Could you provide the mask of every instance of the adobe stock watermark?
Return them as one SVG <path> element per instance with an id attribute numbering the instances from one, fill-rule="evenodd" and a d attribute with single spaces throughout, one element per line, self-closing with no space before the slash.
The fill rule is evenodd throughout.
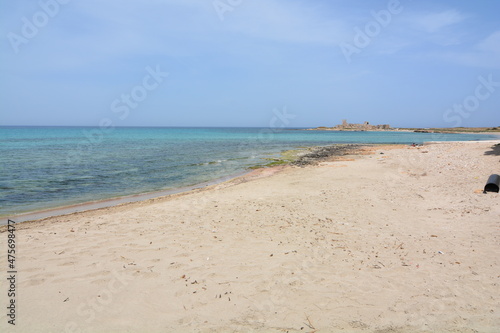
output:
<path id="1" fill-rule="evenodd" d="M 212 2 L 212 4 L 220 20 L 220 21 L 224 21 L 226 12 L 233 12 L 235 8 L 241 5 L 244 1 L 245 0 L 216 0 Z"/>
<path id="2" fill-rule="evenodd" d="M 118 117 L 118 120 L 123 121 L 129 116 L 131 109 L 135 109 L 147 98 L 149 93 L 158 88 L 164 81 L 166 77 L 170 74 L 161 70 L 158 64 L 154 69 L 148 65 L 145 69 L 146 73 L 143 78 L 140 84 L 134 86 L 129 93 L 122 93 L 120 97 L 112 101 L 110 107 L 110 111 Z M 67 158 L 67 162 L 72 163 L 78 163 L 82 161 L 83 152 L 91 149 L 92 145 L 98 144 L 102 142 L 105 135 L 113 130 L 116 120 L 106 117 L 100 120 L 97 128 L 82 131 L 86 139 L 77 144 L 76 149 L 68 153 Z"/>
<path id="3" fill-rule="evenodd" d="M 39 31 L 47 25 L 51 19 L 58 15 L 62 6 L 67 4 L 72 0 L 41 0 L 38 2 L 40 9 L 31 16 L 31 19 L 24 16 L 21 18 L 22 24 L 20 34 L 8 32 L 7 37 L 13 50 L 17 55 L 20 51 L 20 46 L 26 44 L 38 35 Z"/>
<path id="4" fill-rule="evenodd" d="M 363 28 L 357 26 L 353 28 L 355 33 L 352 43 L 343 42 L 339 46 L 348 64 L 352 63 L 352 56 L 359 53 L 371 44 L 372 40 L 380 34 L 383 28 L 387 27 L 391 23 L 394 16 L 399 14 L 404 10 L 399 0 L 390 0 L 387 5 L 388 8 L 377 11 L 372 10 L 371 13 L 373 20 L 367 22 Z"/>
<path id="5" fill-rule="evenodd" d="M 443 115 L 443 120 L 448 123 L 454 123 L 451 127 L 459 127 L 462 123 L 463 119 L 469 118 L 471 114 L 478 110 L 482 101 L 485 101 L 490 98 L 493 93 L 500 87 L 500 82 L 494 82 L 492 74 L 489 74 L 487 79 L 480 75 L 477 79 L 479 83 L 474 90 L 474 93 L 464 98 L 464 100 L 460 103 L 452 105 L 453 107 L 446 110 Z"/>
<path id="6" fill-rule="evenodd" d="M 259 140 L 262 142 L 266 142 L 272 140 L 275 134 L 280 132 L 290 124 L 290 119 L 294 119 L 297 115 L 287 113 L 287 106 L 283 106 L 282 111 L 275 109 L 273 111 L 274 116 L 270 119 L 268 127 L 260 130 L 259 135 Z"/>

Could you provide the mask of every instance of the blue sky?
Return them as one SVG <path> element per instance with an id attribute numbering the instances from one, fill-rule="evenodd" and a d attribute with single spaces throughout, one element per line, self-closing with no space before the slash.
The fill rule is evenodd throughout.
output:
<path id="1" fill-rule="evenodd" d="M 301 0 L 48 0 L 35 1 L 20 0 L 0 2 L 1 60 L 0 125 L 74 125 L 97 126 L 104 124 L 121 126 L 268 126 L 277 112 L 287 112 L 290 127 L 331 126 L 346 118 L 350 122 L 388 123 L 400 127 L 500 126 L 500 1 L 430 0 L 351 1 Z"/>

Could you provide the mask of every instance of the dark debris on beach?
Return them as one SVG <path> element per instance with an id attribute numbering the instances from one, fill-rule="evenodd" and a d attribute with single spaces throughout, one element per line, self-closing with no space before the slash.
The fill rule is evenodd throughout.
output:
<path id="1" fill-rule="evenodd" d="M 305 167 L 305 166 L 318 164 L 319 162 L 324 161 L 333 156 L 340 156 L 353 154 L 364 145 L 352 144 L 339 144 L 330 146 L 312 148 L 311 151 L 304 154 L 300 156 L 294 161 L 289 164 L 294 166 Z"/>

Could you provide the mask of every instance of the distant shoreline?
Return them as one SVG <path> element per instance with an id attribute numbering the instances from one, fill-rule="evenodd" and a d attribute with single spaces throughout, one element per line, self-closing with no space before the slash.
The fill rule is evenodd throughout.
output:
<path id="1" fill-rule="evenodd" d="M 404 132 L 427 133 L 457 134 L 496 134 L 500 135 L 500 127 L 465 127 L 443 128 L 401 128 L 379 129 L 372 129 L 368 130 L 358 129 L 345 129 L 334 127 L 327 127 L 319 126 L 321 127 L 303 129 L 303 130 L 316 131 L 327 131 L 350 132 L 357 132 L 361 131 L 372 132 Z"/>

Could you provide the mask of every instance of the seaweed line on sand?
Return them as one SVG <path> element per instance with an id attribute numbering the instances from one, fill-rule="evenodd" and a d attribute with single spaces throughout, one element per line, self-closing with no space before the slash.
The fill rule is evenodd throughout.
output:
<path id="1" fill-rule="evenodd" d="M 320 146 L 303 149 L 290 150 L 282 152 L 280 158 L 270 158 L 271 162 L 263 166 L 261 165 L 252 168 L 271 167 L 281 165 L 289 165 L 303 167 L 310 165 L 315 165 L 332 157 L 337 156 L 352 155 L 357 153 L 362 148 L 368 145 L 352 144 L 336 144 L 328 146 Z"/>
<path id="2" fill-rule="evenodd" d="M 338 144 L 334 145 L 321 147 L 315 147 L 311 149 L 307 152 L 301 154 L 299 153 L 296 160 L 290 163 L 290 165 L 303 167 L 309 165 L 314 165 L 326 160 L 333 156 L 339 156 L 355 154 L 360 148 L 364 147 L 364 145 L 354 144 Z"/>

